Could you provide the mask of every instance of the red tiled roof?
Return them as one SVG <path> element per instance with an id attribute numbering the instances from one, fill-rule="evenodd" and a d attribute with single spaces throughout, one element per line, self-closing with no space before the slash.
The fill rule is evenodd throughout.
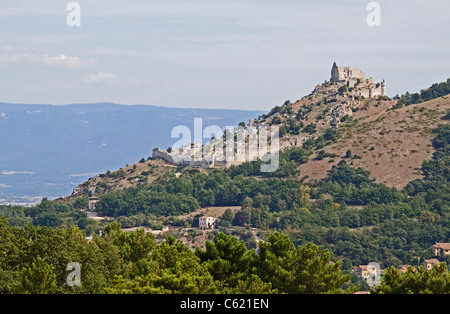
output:
<path id="1" fill-rule="evenodd" d="M 409 265 L 404 265 L 398 269 L 400 272 L 405 273 L 407 272 Z"/>
<path id="2" fill-rule="evenodd" d="M 436 259 L 431 259 L 429 260 L 425 260 L 426 263 L 431 264 L 440 264 L 440 261 Z"/>
<path id="3" fill-rule="evenodd" d="M 437 243 L 433 245 L 433 247 L 446 250 L 450 250 L 450 243 Z"/>
<path id="4" fill-rule="evenodd" d="M 367 271 L 367 265 L 359 265 L 358 267 L 363 271 Z"/>

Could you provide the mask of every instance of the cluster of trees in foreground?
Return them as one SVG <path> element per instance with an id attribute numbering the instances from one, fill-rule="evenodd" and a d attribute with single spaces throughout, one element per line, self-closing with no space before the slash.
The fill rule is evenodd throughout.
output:
<path id="1" fill-rule="evenodd" d="M 285 234 L 273 233 L 266 242 L 261 242 L 259 251 L 248 250 L 243 242 L 232 236 L 218 233 L 213 242 L 207 242 L 205 249 L 190 250 L 187 246 L 173 237 L 169 237 L 160 244 L 156 244 L 154 236 L 140 228 L 134 232 L 123 232 L 116 222 L 109 224 L 101 237 L 94 236 L 92 241 L 86 241 L 85 234 L 76 227 L 66 229 L 28 226 L 24 228 L 10 227 L 5 217 L 0 218 L 0 293 L 41 294 L 71 293 L 102 294 L 132 293 L 137 294 L 215 294 L 219 293 L 248 294 L 267 294 L 286 293 L 290 294 L 353 293 L 359 289 L 350 282 L 351 275 L 345 275 L 341 270 L 341 263 L 332 261 L 330 252 L 311 243 L 296 247 Z M 412 268 L 405 274 L 401 274 L 394 268 L 388 269 L 375 293 L 450 293 L 450 278 L 446 265 L 442 264 L 430 271 Z M 72 277 L 67 266 L 77 262 L 80 268 L 79 277 Z"/>

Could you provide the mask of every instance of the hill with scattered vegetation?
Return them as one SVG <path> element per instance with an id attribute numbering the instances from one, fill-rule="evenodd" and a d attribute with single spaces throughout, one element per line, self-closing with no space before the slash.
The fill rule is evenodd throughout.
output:
<path id="1" fill-rule="evenodd" d="M 283 234 L 297 250 L 312 249 L 311 242 L 326 251 L 348 277 L 337 285 L 365 285 L 350 275 L 356 266 L 376 262 L 383 268 L 421 265 L 425 259 L 435 258 L 448 263 L 450 255 L 434 257 L 429 248 L 437 242 L 450 242 L 449 154 L 450 144 L 449 94 L 433 93 L 421 102 L 402 104 L 401 99 L 355 97 L 346 85 L 326 82 L 317 86 L 312 93 L 293 103 L 289 101 L 254 120 L 253 124 L 279 125 L 281 139 L 280 166 L 276 172 L 260 173 L 261 161 L 243 163 L 226 169 L 216 168 L 177 167 L 157 159 L 144 158 L 138 163 L 98 175 L 81 184 L 74 194 L 51 202 L 47 200 L 32 208 L 0 207 L 0 214 L 8 218 L 10 226 L 22 228 L 29 224 L 53 227 L 69 227 L 75 225 L 87 234 L 96 236 L 100 230 L 110 230 L 111 222 L 118 222 L 122 228 L 141 228 L 154 234 L 156 243 L 162 248 L 167 245 L 181 253 L 185 251 L 175 239 L 196 253 L 197 262 L 208 268 L 211 276 L 229 289 L 242 288 L 260 281 L 264 291 L 293 292 L 298 291 L 278 277 L 276 267 L 286 267 L 273 261 L 282 262 L 283 257 L 277 256 L 270 263 L 260 260 L 268 256 L 254 255 L 261 270 L 273 262 L 275 266 L 267 279 L 262 273 L 251 273 L 250 268 L 240 271 L 230 266 L 232 284 L 220 273 L 214 273 L 214 265 L 224 263 L 213 245 L 220 245 L 222 236 L 229 235 L 240 239 L 248 252 L 263 252 L 277 246 L 279 234 Z M 146 291 L 159 279 L 149 278 L 144 282 L 128 274 L 122 279 L 117 279 L 107 291 Z M 220 230 L 198 230 L 199 217 L 210 213 L 220 219 Z M 91 189 L 99 198 L 95 212 L 104 220 L 91 220 L 87 215 L 88 193 Z M 389 293 L 394 288 L 385 283 L 379 292 Z M 409 275 L 412 281 L 424 274 L 411 271 Z M 392 269 L 386 274 L 396 277 L 396 272 Z M 117 235 L 121 240 L 129 236 Z M 420 95 L 428 95 L 425 89 Z"/>

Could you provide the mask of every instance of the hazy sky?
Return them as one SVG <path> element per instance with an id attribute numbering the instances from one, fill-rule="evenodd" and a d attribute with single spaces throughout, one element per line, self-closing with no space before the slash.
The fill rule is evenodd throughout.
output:
<path id="1" fill-rule="evenodd" d="M 68 0 L 0 0 L 0 102 L 59 104 L 105 102 L 158 105 L 176 107 L 219 108 L 266 110 L 287 100 L 294 101 L 311 92 L 317 84 L 329 79 L 332 63 L 359 67 L 377 81 L 386 80 L 388 96 L 393 96 L 407 91 L 414 92 L 450 77 L 450 0 L 409 1 L 403 0 L 376 1 L 381 5 L 381 26 L 369 27 L 366 21 L 368 1 L 356 0 L 93 0 L 78 0 L 81 10 L 81 26 L 69 27 L 66 21 Z"/>

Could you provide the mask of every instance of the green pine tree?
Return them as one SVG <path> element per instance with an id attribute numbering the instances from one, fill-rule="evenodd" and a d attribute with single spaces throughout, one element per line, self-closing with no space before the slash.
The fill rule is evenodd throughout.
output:
<path id="1" fill-rule="evenodd" d="M 32 263 L 31 267 L 23 269 L 22 274 L 22 293 L 27 294 L 52 294 L 56 292 L 57 285 L 56 284 L 56 276 L 53 269 L 53 266 L 47 263 L 41 258 L 38 256 Z"/>

